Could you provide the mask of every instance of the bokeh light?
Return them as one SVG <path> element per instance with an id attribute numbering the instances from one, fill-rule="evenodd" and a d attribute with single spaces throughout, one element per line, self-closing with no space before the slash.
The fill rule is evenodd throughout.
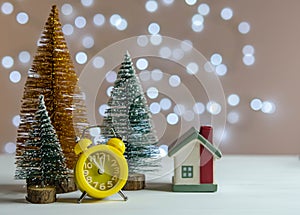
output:
<path id="1" fill-rule="evenodd" d="M 62 15 L 63 14 L 67 16 L 72 14 L 73 12 L 73 8 L 71 4 L 63 4 L 61 8 Z"/>
<path id="2" fill-rule="evenodd" d="M 23 25 L 24 24 L 28 23 L 29 19 L 29 18 L 28 14 L 24 12 L 21 12 L 17 14 L 16 19 L 18 23 Z"/>
<path id="3" fill-rule="evenodd" d="M 20 82 L 21 78 L 21 75 L 19 71 L 12 71 L 10 74 L 9 78 L 12 83 L 16 83 Z"/>
<path id="4" fill-rule="evenodd" d="M 80 64 L 85 64 L 86 63 L 88 58 L 87 59 L 87 54 L 84 52 L 78 52 L 75 57 L 77 63 Z"/>
<path id="5" fill-rule="evenodd" d="M 233 10 L 231 8 L 225 7 L 227 8 L 223 8 L 220 15 L 221 15 L 221 18 L 225 20 L 230 20 L 233 16 Z"/>
<path id="6" fill-rule="evenodd" d="M 99 108 L 98 110 L 100 115 L 102 116 L 106 116 L 107 114 L 106 115 L 106 110 L 109 106 L 106 104 L 102 104 Z"/>
<path id="7" fill-rule="evenodd" d="M 167 115 L 167 123 L 170 125 L 174 125 L 178 123 L 179 119 L 178 115 L 175 114 L 175 113 L 171 113 Z"/>
<path id="8" fill-rule="evenodd" d="M 145 7 L 147 11 L 152 13 L 154 12 L 158 9 L 158 5 L 156 1 L 154 0 L 148 0 L 145 5 Z"/>
<path id="9" fill-rule="evenodd" d="M 4 2 L 1 6 L 1 10 L 3 14 L 8 15 L 12 13 L 14 9 L 14 6 L 9 2 Z"/>

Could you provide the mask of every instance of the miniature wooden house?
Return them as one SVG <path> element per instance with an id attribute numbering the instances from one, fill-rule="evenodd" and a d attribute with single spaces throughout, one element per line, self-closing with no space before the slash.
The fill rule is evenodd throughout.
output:
<path id="1" fill-rule="evenodd" d="M 214 158 L 220 158 L 222 155 L 220 151 L 212 144 L 212 128 L 209 126 L 201 126 L 200 132 L 193 127 L 176 140 L 169 147 L 168 155 L 171 157 L 174 157 L 174 166 L 173 187 L 173 191 L 178 192 L 215 192 L 217 189 L 217 184 L 214 184 L 214 180 L 213 176 L 214 172 L 213 166 Z"/>

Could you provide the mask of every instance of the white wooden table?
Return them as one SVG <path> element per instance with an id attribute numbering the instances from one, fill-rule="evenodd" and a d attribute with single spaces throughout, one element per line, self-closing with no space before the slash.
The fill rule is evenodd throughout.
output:
<path id="1" fill-rule="evenodd" d="M 14 157 L 7 155 L 0 155 L 0 215 L 12 215 L 16 214 L 29 215 L 33 215 L 37 214 L 42 215 L 64 214 L 79 215 L 95 214 L 100 215 L 126 214 L 135 215 L 174 214 L 231 215 L 252 215 L 257 214 L 261 215 L 274 214 L 300 214 L 300 162 L 297 156 L 225 156 L 216 162 L 216 180 L 219 186 L 218 192 L 214 193 L 175 193 L 171 192 L 172 163 L 170 159 L 165 159 L 163 163 L 163 170 L 155 175 L 148 175 L 148 180 L 147 189 L 140 191 L 131 191 L 126 193 L 129 198 L 127 202 L 122 201 L 120 197 L 116 195 L 101 201 L 97 201 L 89 199 L 84 200 L 82 204 L 77 204 L 76 200 L 80 195 L 80 191 L 67 194 L 62 194 L 58 195 L 58 201 L 52 204 L 35 205 L 25 202 L 25 187 L 23 181 L 16 181 L 13 179 L 14 171 Z"/>

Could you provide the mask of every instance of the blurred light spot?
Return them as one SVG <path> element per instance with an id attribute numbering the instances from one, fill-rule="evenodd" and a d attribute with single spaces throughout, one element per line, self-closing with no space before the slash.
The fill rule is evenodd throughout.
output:
<path id="1" fill-rule="evenodd" d="M 183 114 L 183 116 L 184 120 L 188 122 L 195 120 L 194 119 L 194 112 L 189 110 L 187 111 Z"/>
<path id="2" fill-rule="evenodd" d="M 16 127 L 18 127 L 20 124 L 21 118 L 20 120 L 20 115 L 15 115 L 17 116 L 14 116 L 12 120 L 12 124 Z"/>
<path id="3" fill-rule="evenodd" d="M 250 24 L 247 22 L 241 22 L 238 27 L 238 29 L 241 34 L 245 34 L 249 33 L 250 29 Z"/>
<path id="4" fill-rule="evenodd" d="M 216 53 L 212 55 L 210 59 L 210 62 L 213 63 L 211 64 L 216 66 L 221 64 L 222 62 L 222 56 L 220 54 Z"/>
<path id="5" fill-rule="evenodd" d="M 163 58 L 170 58 L 172 54 L 172 52 L 170 48 L 166 46 L 162 47 L 161 46 L 159 53 L 159 55 Z"/>
<path id="6" fill-rule="evenodd" d="M 215 70 L 217 75 L 220 76 L 224 76 L 227 72 L 227 66 L 224 64 L 220 64 L 216 66 Z"/>
<path id="7" fill-rule="evenodd" d="M 237 106 L 239 104 L 240 100 L 239 96 L 236 94 L 231 94 L 230 96 L 229 94 L 227 101 L 230 106 Z"/>
<path id="8" fill-rule="evenodd" d="M 181 81 L 180 77 L 177 75 L 172 75 L 171 77 L 170 75 L 169 81 L 169 85 L 172 87 L 178 87 L 180 85 Z"/>
<path id="9" fill-rule="evenodd" d="M 182 116 L 185 112 L 185 106 L 181 104 L 176 104 L 174 108 L 174 111 L 177 115 Z"/>
<path id="10" fill-rule="evenodd" d="M 105 65 L 105 61 L 103 57 L 98 56 L 94 58 L 93 61 L 93 66 L 98 69 L 103 67 Z"/>
<path id="11" fill-rule="evenodd" d="M 171 125 L 173 125 L 177 124 L 179 120 L 178 116 L 174 113 L 171 113 L 167 115 L 167 123 Z"/>
<path id="12" fill-rule="evenodd" d="M 255 57 L 252 55 L 245 55 L 243 58 L 243 62 L 246 66 L 250 66 L 254 64 L 255 62 Z"/>
<path id="13" fill-rule="evenodd" d="M 205 109 L 205 107 L 203 103 L 199 102 L 198 102 L 194 104 L 193 109 L 196 114 L 200 114 L 199 115 L 204 113 Z"/>
<path id="14" fill-rule="evenodd" d="M 18 56 L 20 62 L 23 63 L 28 63 L 30 60 L 31 56 L 29 52 L 27 51 L 21 51 Z"/>
<path id="15" fill-rule="evenodd" d="M 5 152 L 11 154 L 15 153 L 16 149 L 16 144 L 12 142 L 9 142 L 5 144 L 4 149 Z"/>
<path id="16" fill-rule="evenodd" d="M 154 87 L 150 87 L 150 89 L 149 87 L 147 91 L 147 95 L 150 99 L 154 99 L 157 98 L 159 94 L 158 89 Z"/>
<path id="17" fill-rule="evenodd" d="M 93 21 L 96 26 L 100 26 L 104 25 L 105 21 L 105 18 L 103 14 L 95 14 L 93 18 Z"/>
<path id="18" fill-rule="evenodd" d="M 75 58 L 77 63 L 80 64 L 85 64 L 87 61 L 87 54 L 84 52 L 79 52 L 77 53 Z"/>
<path id="19" fill-rule="evenodd" d="M 19 71 L 12 71 L 10 74 L 9 78 L 12 83 L 18 83 L 21 79 L 21 75 Z"/>
<path id="20" fill-rule="evenodd" d="M 82 40 L 82 45 L 86 48 L 92 48 L 94 45 L 94 38 L 91 36 L 85 36 Z"/>
<path id="21" fill-rule="evenodd" d="M 194 16 L 193 14 L 192 20 L 192 24 L 196 26 L 202 26 L 204 22 L 204 19 L 202 15 L 200 14 L 195 14 Z"/>
<path id="22" fill-rule="evenodd" d="M 81 4 L 86 7 L 88 7 L 92 6 L 92 5 L 94 2 L 94 0 L 81 0 Z"/>
<path id="23" fill-rule="evenodd" d="M 239 114 L 236 112 L 232 112 L 228 113 L 227 117 L 227 121 L 232 124 L 234 124 L 238 122 L 239 120 Z"/>
<path id="24" fill-rule="evenodd" d="M 110 107 L 106 104 L 102 104 L 99 108 L 98 110 L 100 115 L 102 116 L 106 116 L 108 114 L 104 113 L 106 112 L 106 108 L 107 109 Z"/>
<path id="25" fill-rule="evenodd" d="M 175 49 L 174 49 L 172 53 L 172 57 L 177 60 L 179 60 L 183 58 L 184 56 L 184 51 L 182 49 L 178 48 L 177 48 Z"/>
<path id="26" fill-rule="evenodd" d="M 216 115 L 220 113 L 222 108 L 221 109 L 221 105 L 216 102 L 212 101 L 211 101 L 207 103 L 206 107 L 208 112 L 212 114 L 212 115 Z"/>
<path id="27" fill-rule="evenodd" d="M 204 16 L 208 15 L 210 11 L 210 9 L 209 5 L 205 4 L 207 3 L 203 3 L 199 5 L 198 8 L 198 13 Z"/>
<path id="28" fill-rule="evenodd" d="M 8 15 L 12 13 L 14 9 L 14 6 L 9 2 L 4 2 L 1 7 L 1 9 L 2 13 Z"/>
<path id="29" fill-rule="evenodd" d="M 261 109 L 262 107 L 262 101 L 260 99 L 256 98 L 254 99 L 250 102 L 250 106 L 253 110 L 257 111 Z"/>
<path id="30" fill-rule="evenodd" d="M 158 34 L 154 34 L 156 35 L 151 35 L 150 40 L 151 44 L 156 46 L 161 44 L 162 40 L 162 36 Z"/>
<path id="31" fill-rule="evenodd" d="M 12 57 L 10 56 L 6 56 L 2 58 L 2 66 L 7 69 L 11 68 L 14 64 L 14 61 Z"/>
<path id="32" fill-rule="evenodd" d="M 75 22 L 75 26 L 80 29 L 84 28 L 86 25 L 86 19 L 82 16 L 78 16 L 77 18 L 76 16 Z"/>
<path id="33" fill-rule="evenodd" d="M 148 28 L 148 32 L 153 35 L 158 34 L 160 31 L 160 26 L 156 23 L 152 23 L 150 24 L 149 24 Z"/>
<path id="34" fill-rule="evenodd" d="M 192 23 L 192 30 L 195 32 L 199 32 L 203 31 L 204 27 L 203 23 L 202 25 L 196 25 Z"/>
<path id="35" fill-rule="evenodd" d="M 196 4 L 197 0 L 185 0 L 186 4 L 190 5 L 191 6 L 195 4 Z"/>
<path id="36" fill-rule="evenodd" d="M 194 62 L 190 62 L 186 67 L 186 69 L 187 73 L 192 75 L 196 74 L 199 70 L 199 68 L 198 64 Z"/>
<path id="37" fill-rule="evenodd" d="M 111 97 L 111 93 L 113 89 L 113 86 L 111 86 L 107 88 L 106 93 L 108 97 Z"/>
<path id="38" fill-rule="evenodd" d="M 149 108 L 151 113 L 154 114 L 156 114 L 160 112 L 161 108 L 159 104 L 160 103 L 154 102 L 152 103 L 151 103 Z"/>
<path id="39" fill-rule="evenodd" d="M 137 40 L 137 44 L 141 47 L 144 47 L 148 45 L 149 41 L 147 36 L 145 35 L 142 35 L 138 36 Z"/>
<path id="40" fill-rule="evenodd" d="M 163 98 L 162 100 L 161 98 L 160 105 L 163 110 L 169 110 L 170 109 L 172 104 L 171 100 L 167 98 Z"/>
<path id="41" fill-rule="evenodd" d="M 74 30 L 73 26 L 70 24 L 65 24 L 62 28 L 63 33 L 66 35 L 68 35 L 68 36 L 73 34 Z"/>
<path id="42" fill-rule="evenodd" d="M 186 52 L 191 51 L 193 49 L 193 45 L 191 41 L 189 40 L 183 40 L 180 45 L 182 50 L 184 50 Z"/>
<path id="43" fill-rule="evenodd" d="M 147 11 L 153 13 L 151 12 L 155 12 L 158 8 L 158 5 L 156 1 L 152 0 L 148 0 L 145 5 L 145 7 Z"/>
<path id="44" fill-rule="evenodd" d="M 233 10 L 230 8 L 223 8 L 221 12 L 221 18 L 225 20 L 230 20 L 232 18 L 233 14 Z"/>
<path id="45" fill-rule="evenodd" d="M 207 72 L 213 72 L 214 71 L 214 67 L 213 66 L 210 62 L 206 62 L 204 65 L 204 70 Z"/>
<path id="46" fill-rule="evenodd" d="M 243 54 L 246 55 L 254 55 L 255 50 L 253 46 L 251 45 L 245 45 L 242 50 Z"/>
<path id="47" fill-rule="evenodd" d="M 136 67 L 140 70 L 145 70 L 148 66 L 148 60 L 144 58 L 139 58 L 141 59 L 138 59 L 136 63 Z"/>
<path id="48" fill-rule="evenodd" d="M 163 2 L 165 5 L 169 5 L 173 3 L 175 1 L 173 0 L 163 0 Z"/>
<path id="49" fill-rule="evenodd" d="M 61 8 L 61 12 L 65 15 L 68 16 L 66 15 L 71 15 L 73 11 L 73 8 L 71 4 L 63 4 Z"/>
<path id="50" fill-rule="evenodd" d="M 116 81 L 117 77 L 117 73 L 114 71 L 109 71 L 108 74 L 107 72 L 105 77 L 107 82 L 110 83 L 114 83 Z"/>
<path id="51" fill-rule="evenodd" d="M 140 79 L 143 81 L 149 81 L 151 77 L 151 75 L 149 71 L 147 70 L 143 70 L 145 71 L 141 71 L 139 75 Z"/>
<path id="52" fill-rule="evenodd" d="M 122 21 L 122 17 L 118 14 L 113 14 L 110 18 L 110 22 L 112 26 L 116 26 L 120 24 Z"/>
<path id="53" fill-rule="evenodd" d="M 166 145 L 161 145 L 160 147 L 159 145 L 160 157 L 166 157 L 168 154 L 168 146 Z"/>
<path id="54" fill-rule="evenodd" d="M 126 29 L 128 25 L 127 20 L 122 18 L 120 23 L 117 24 L 116 27 L 119 31 L 122 31 Z"/>
<path id="55" fill-rule="evenodd" d="M 25 24 L 29 21 L 29 17 L 27 13 L 23 12 L 21 12 L 17 14 L 16 19 L 19 24 Z"/>
<path id="56" fill-rule="evenodd" d="M 271 114 L 275 112 L 276 108 L 275 104 L 272 102 L 268 101 L 264 101 L 262 104 L 261 112 L 262 111 L 264 113 Z"/>
<path id="57" fill-rule="evenodd" d="M 90 135 L 94 137 L 95 137 L 101 134 L 101 129 L 98 127 L 94 127 L 96 128 L 90 128 L 89 131 Z"/>
<path id="58" fill-rule="evenodd" d="M 156 81 L 160 81 L 163 77 L 163 72 L 162 71 L 158 69 L 154 69 L 153 71 L 152 69 L 151 76 L 152 80 Z"/>

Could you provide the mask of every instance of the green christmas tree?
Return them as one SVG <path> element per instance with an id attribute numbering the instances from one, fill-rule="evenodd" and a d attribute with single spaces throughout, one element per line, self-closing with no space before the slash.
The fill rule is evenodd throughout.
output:
<path id="1" fill-rule="evenodd" d="M 151 114 L 148 107 L 146 99 L 144 95 L 140 81 L 136 74 L 132 61 L 128 52 L 127 52 L 119 70 L 108 104 L 109 107 L 106 111 L 106 116 L 104 117 L 103 124 L 106 129 L 102 129 L 102 133 L 109 138 L 111 134 L 111 128 L 122 138 L 126 146 L 126 150 L 124 154 L 128 162 L 130 172 L 139 172 L 152 171 L 159 167 L 159 161 L 160 155 L 158 147 L 157 148 L 158 140 L 155 131 L 153 127 Z"/>
<path id="2" fill-rule="evenodd" d="M 39 98 L 39 102 L 38 109 L 35 114 L 35 119 L 32 125 L 32 129 L 30 133 L 30 138 L 26 143 L 27 149 L 24 151 L 23 158 L 18 165 L 19 169 L 17 177 L 19 178 L 26 179 L 32 184 L 41 186 L 50 185 L 54 185 L 56 181 L 68 178 L 69 172 L 66 165 L 64 155 L 62 151 L 60 143 L 57 136 L 54 128 L 51 123 L 44 101 L 44 97 L 41 95 Z"/>

